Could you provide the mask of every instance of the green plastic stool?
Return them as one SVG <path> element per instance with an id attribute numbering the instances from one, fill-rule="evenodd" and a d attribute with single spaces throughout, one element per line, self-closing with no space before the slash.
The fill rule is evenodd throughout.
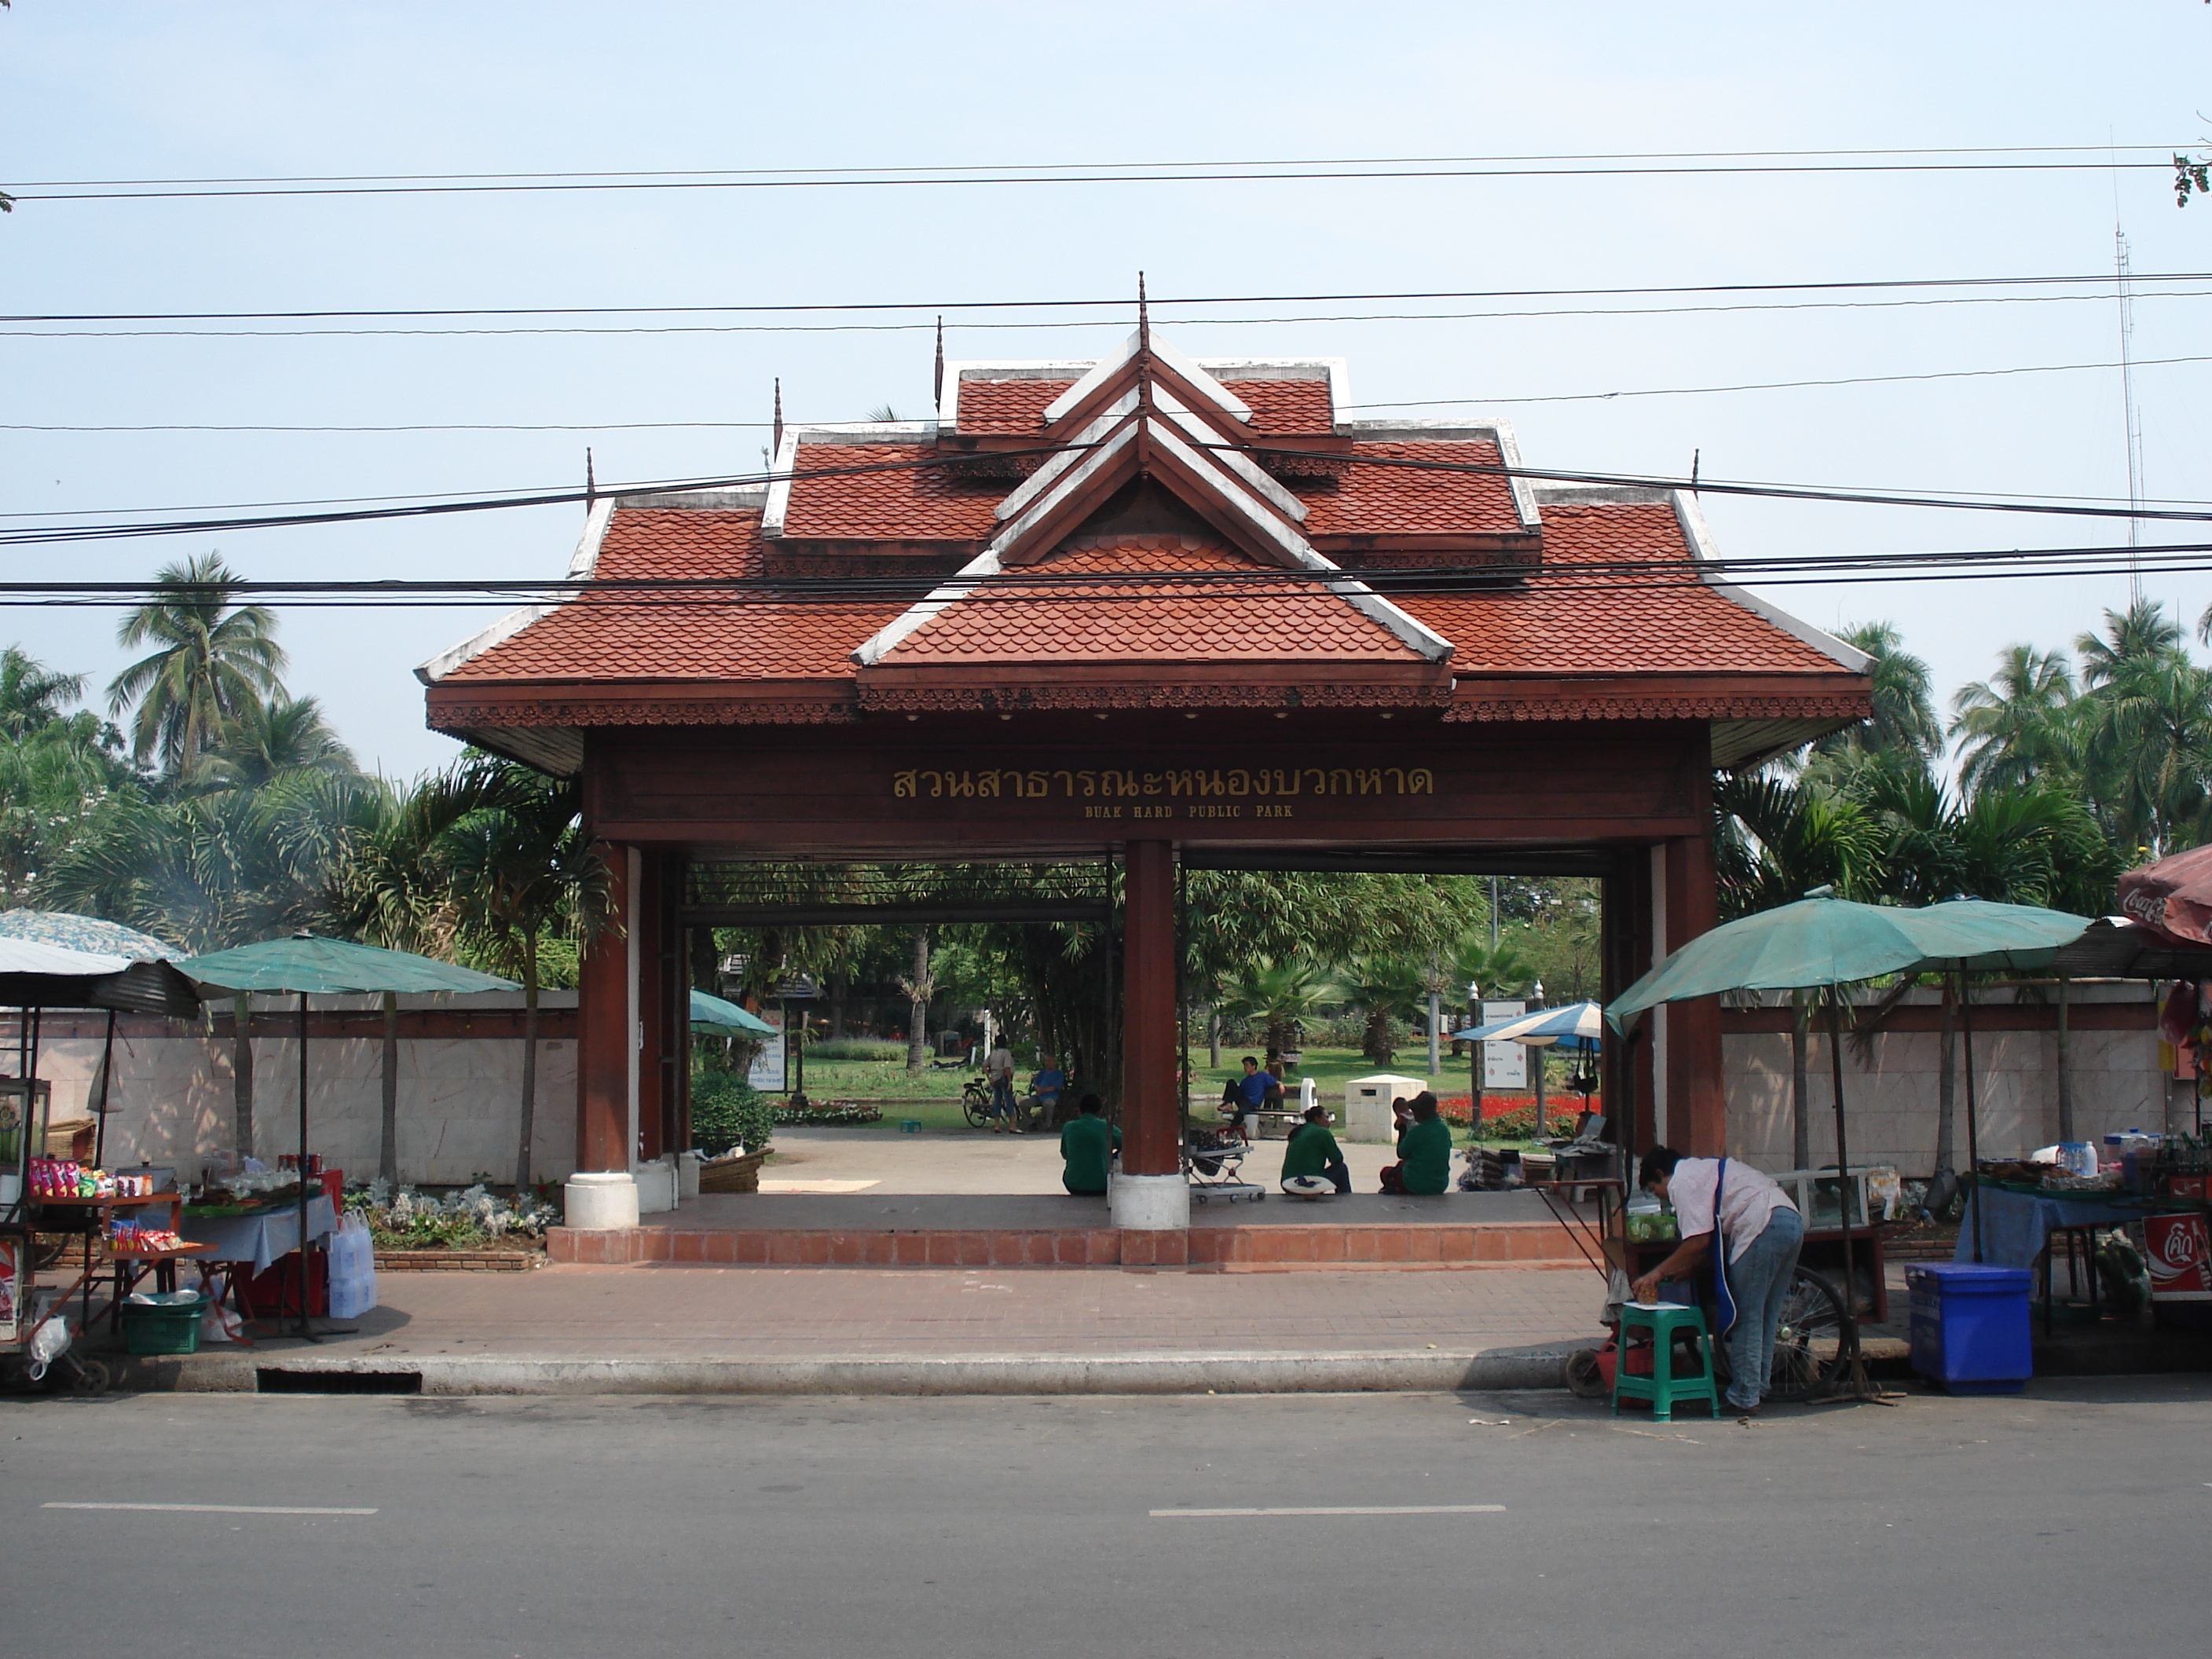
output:
<path id="1" fill-rule="evenodd" d="M 1705 1316 L 1698 1307 L 1669 1305 L 1655 1308 L 1623 1307 L 1616 1352 L 1613 1413 L 1618 1416 L 1623 1397 L 1650 1401 L 1654 1421 L 1670 1421 L 1675 1400 L 1705 1400 L 1716 1419 L 1721 1412 Z M 1626 1366 L 1630 1332 L 1637 1328 L 1651 1333 L 1654 1367 L 1650 1377 L 1630 1376 Z M 1682 1331 L 1691 1333 L 1700 1370 L 1690 1377 L 1674 1376 L 1674 1336 Z"/>

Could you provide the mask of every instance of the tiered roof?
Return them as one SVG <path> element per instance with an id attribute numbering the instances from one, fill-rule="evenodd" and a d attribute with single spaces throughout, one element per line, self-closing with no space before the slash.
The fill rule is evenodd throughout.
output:
<path id="1" fill-rule="evenodd" d="M 596 504 L 570 569 L 581 591 L 518 613 L 423 666 L 432 724 L 560 771 L 580 763 L 582 730 L 596 726 L 855 721 L 877 710 L 1338 706 L 1441 709 L 1447 721 L 1688 719 L 1714 721 L 1716 760 L 1741 764 L 1867 713 L 1863 656 L 1717 579 L 1695 501 L 1672 491 L 1533 486 L 1504 422 L 1445 426 L 1346 421 L 1345 366 L 1331 360 L 1190 360 L 1142 331 L 1097 362 L 945 365 L 937 420 L 785 429 L 768 488 L 620 498 Z"/>

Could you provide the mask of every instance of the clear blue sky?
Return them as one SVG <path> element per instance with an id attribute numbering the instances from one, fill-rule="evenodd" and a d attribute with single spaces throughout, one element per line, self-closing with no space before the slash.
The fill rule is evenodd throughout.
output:
<path id="1" fill-rule="evenodd" d="M 1856 6 L 837 5 L 397 3 L 365 8 L 21 1 L 0 16 L 0 189 L 33 180 L 333 173 L 821 167 L 1991 145 L 2190 144 L 2212 132 L 2212 9 L 2202 4 Z M 1051 298 L 1126 291 L 1142 267 L 1158 292 L 1238 294 L 2072 274 L 2110 270 L 2116 202 L 2140 271 L 2212 270 L 2212 204 L 2177 211 L 2164 173 L 2067 173 L 1132 185 L 36 204 L 0 219 L 0 311 L 83 312 Z M 1720 477 L 1938 489 L 2125 495 L 2118 374 L 2103 372 L 1589 402 L 1502 402 L 1581 392 L 2112 361 L 2116 313 L 2105 301 L 1176 328 L 1192 353 L 1343 355 L 1360 402 L 1477 398 L 1515 420 L 1529 461 L 1578 467 Z M 6 339 L 0 424 L 765 422 L 775 375 L 794 417 L 926 413 L 932 347 L 924 330 L 596 336 Z M 752 471 L 765 436 L 754 431 L 228 435 L 0 433 L 0 512 L 15 514 L 576 485 L 589 441 L 603 483 Z M 15 574 L 132 578 L 210 544 L 254 576 L 555 575 L 565 564 L 581 513 L 564 507 L 447 520 L 5 552 Z M 408 775 L 453 752 L 423 728 L 412 665 L 481 625 L 485 611 L 294 611 L 284 617 L 295 690 L 318 695 L 366 762 Z M 2122 580 L 1771 589 L 1770 596 L 1821 625 L 1891 618 L 1948 693 L 2015 639 L 2062 646 L 2125 596 Z M 1711 497 L 1706 507 L 1723 553 L 1862 551 L 2106 541 L 2110 526 Z M 2148 367 L 2137 375 L 2151 495 L 2209 498 L 2208 368 Z M 111 612 L 11 611 L 0 636 L 103 683 L 120 665 Z M 951 329 L 953 356 L 1094 355 L 1123 329 Z M 2143 359 L 2212 353 L 2205 296 L 2139 301 L 2135 350 Z M 2193 623 L 2212 586 L 2191 574 L 2150 582 Z"/>

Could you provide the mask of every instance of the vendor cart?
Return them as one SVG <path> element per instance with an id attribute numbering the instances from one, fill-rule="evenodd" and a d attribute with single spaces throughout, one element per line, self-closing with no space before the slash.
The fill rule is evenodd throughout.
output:
<path id="1" fill-rule="evenodd" d="M 1607 1286 L 1602 1322 L 1613 1334 L 1602 1346 L 1571 1355 L 1566 1372 L 1569 1387 L 1585 1398 L 1610 1395 L 1619 1335 L 1619 1309 L 1631 1283 L 1663 1261 L 1680 1243 L 1677 1236 L 1632 1237 L 1625 1180 L 1574 1180 L 1577 1196 L 1569 1196 L 1565 1182 L 1530 1183 Z M 1778 1326 L 1768 1393 L 1778 1401 L 1801 1401 L 1830 1395 L 1850 1376 L 1858 1352 L 1858 1323 L 1833 1281 L 1801 1260 Z M 1687 1288 L 1712 1320 L 1710 1275 L 1700 1273 Z M 1714 1340 L 1715 1369 L 1724 1377 L 1729 1362 L 1725 1346 Z"/>

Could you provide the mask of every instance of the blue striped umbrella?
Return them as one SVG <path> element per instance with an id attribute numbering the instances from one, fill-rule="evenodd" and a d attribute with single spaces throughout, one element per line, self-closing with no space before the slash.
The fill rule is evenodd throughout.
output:
<path id="1" fill-rule="evenodd" d="M 149 934 L 118 923 L 74 914 L 20 908 L 0 911 L 0 937 L 58 945 L 71 950 L 141 960 L 174 959 L 182 954 L 179 950 Z"/>

